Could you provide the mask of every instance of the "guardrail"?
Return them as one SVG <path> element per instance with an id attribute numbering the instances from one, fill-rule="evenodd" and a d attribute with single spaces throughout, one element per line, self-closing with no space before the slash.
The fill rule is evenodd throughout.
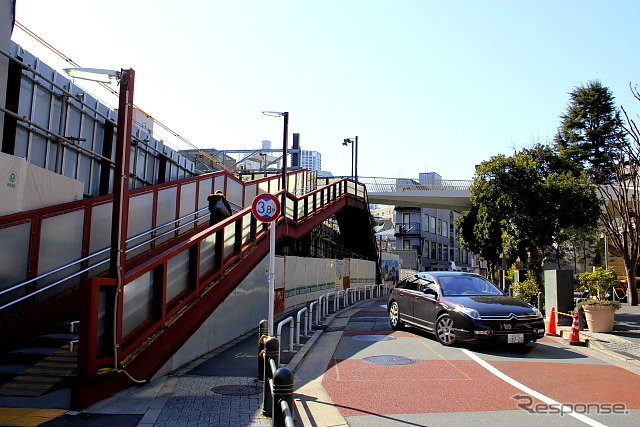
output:
<path id="1" fill-rule="evenodd" d="M 287 351 L 294 352 L 294 337 L 295 325 L 293 317 L 290 316 L 285 319 L 279 322 L 277 327 L 276 338 L 281 341 L 282 333 L 282 328 L 285 324 L 289 323 L 289 350 Z M 299 328 L 297 332 L 299 335 Z"/>
<path id="2" fill-rule="evenodd" d="M 311 319 L 313 323 L 313 308 L 317 305 L 318 324 L 322 319 L 320 307 L 327 307 L 327 316 L 330 296 L 333 296 L 334 306 L 334 313 L 340 309 L 339 301 L 342 292 L 345 303 L 343 308 L 347 308 L 347 290 L 328 292 L 301 309 L 297 311 L 294 331 L 294 316 L 289 316 L 278 323 L 276 337 L 268 337 L 268 320 L 263 320 L 259 323 L 258 332 L 258 380 L 264 381 L 263 386 L 263 415 L 272 419 L 272 427 L 294 427 L 294 421 L 292 413 L 293 403 L 294 376 L 292 370 L 285 366 L 280 366 L 280 354 L 281 350 L 280 341 L 282 337 L 282 327 L 289 323 L 289 351 L 293 351 L 293 336 L 296 335 L 296 344 L 300 343 L 301 328 L 305 337 Z M 379 297 L 388 293 L 390 285 L 381 284 L 377 285 L 364 285 L 364 297 L 367 298 L 367 290 L 370 298 Z M 306 318 L 306 326 L 302 329 L 301 318 L 303 314 Z"/>
<path id="3" fill-rule="evenodd" d="M 366 186 L 368 193 L 375 193 L 412 191 L 462 190 L 469 190 L 473 180 L 456 180 L 434 179 L 387 178 L 376 177 L 359 177 L 358 181 Z"/>
<path id="4" fill-rule="evenodd" d="M 364 292 L 364 298 L 372 298 L 382 296 L 387 294 L 390 286 L 386 284 L 380 284 L 376 285 L 365 285 L 363 289 L 359 286 L 352 288 L 329 292 L 320 296 L 306 306 L 297 311 L 296 315 L 295 328 L 293 315 L 281 320 L 277 326 L 276 338 L 282 339 L 282 327 L 288 323 L 290 324 L 289 330 L 290 332 L 288 351 L 294 351 L 294 345 L 293 336 L 295 335 L 295 344 L 300 346 L 300 336 L 307 336 L 307 332 L 311 331 L 313 325 L 319 326 L 323 318 L 329 316 L 329 301 L 333 300 L 333 312 L 340 310 L 340 298 L 343 298 L 343 309 L 361 300 L 360 296 Z M 304 313 L 306 321 L 305 328 L 302 328 L 301 318 Z M 350 290 L 352 298 L 350 303 L 348 297 Z M 319 308 L 314 312 L 315 306 Z M 357 294 L 359 299 L 354 298 Z"/>
<path id="5" fill-rule="evenodd" d="M 268 337 L 264 343 L 264 379 L 263 390 L 264 394 L 263 403 L 263 415 L 272 418 L 272 426 L 277 427 L 294 427 L 294 422 L 292 414 L 293 402 L 293 392 L 294 378 L 293 373 L 288 367 L 279 367 L 279 353 L 280 349 L 279 340 L 275 337 Z"/>

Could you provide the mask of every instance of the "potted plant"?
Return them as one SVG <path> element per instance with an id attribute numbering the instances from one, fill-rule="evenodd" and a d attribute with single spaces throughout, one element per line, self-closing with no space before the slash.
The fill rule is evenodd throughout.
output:
<path id="1" fill-rule="evenodd" d="M 587 272 L 576 275 L 577 281 L 589 290 L 589 297 L 578 304 L 583 308 L 588 327 L 591 332 L 612 332 L 613 328 L 615 313 L 620 307 L 620 302 L 614 300 L 610 301 L 605 298 L 606 292 L 619 284 L 614 271 L 610 268 L 596 268 L 591 272 Z"/>

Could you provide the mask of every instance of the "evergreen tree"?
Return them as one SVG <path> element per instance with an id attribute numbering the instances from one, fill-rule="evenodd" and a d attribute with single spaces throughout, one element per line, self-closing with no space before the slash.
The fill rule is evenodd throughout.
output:
<path id="1" fill-rule="evenodd" d="M 516 258 L 525 263 L 540 284 L 544 261 L 554 246 L 558 247 L 564 237 L 564 231 L 570 228 L 578 230 L 592 230 L 597 222 L 600 210 L 595 188 L 582 171 L 567 170 L 563 165 L 563 161 L 547 147 L 539 145 L 507 157 L 503 155 L 495 156 L 477 166 L 474 181 L 470 189 L 472 208 L 457 218 L 456 225 L 460 232 L 460 241 L 463 248 L 480 254 L 495 267 L 502 254 L 510 265 Z"/>
<path id="2" fill-rule="evenodd" d="M 592 181 L 597 184 L 609 183 L 614 174 L 614 162 L 612 154 L 618 150 L 625 137 L 625 133 L 621 124 L 620 113 L 614 104 L 614 97 L 609 89 L 596 80 L 576 88 L 570 93 L 570 99 L 566 113 L 561 116 L 561 124 L 555 137 L 556 149 L 565 157 L 570 159 L 578 165 L 587 170 Z"/>

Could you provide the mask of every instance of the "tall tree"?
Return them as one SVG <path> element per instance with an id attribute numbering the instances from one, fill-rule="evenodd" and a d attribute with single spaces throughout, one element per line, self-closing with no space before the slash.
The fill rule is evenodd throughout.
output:
<path id="1" fill-rule="evenodd" d="M 613 178 L 615 165 L 610 154 L 618 150 L 625 134 L 624 130 L 620 125 L 620 112 L 615 106 L 612 92 L 596 80 L 576 88 L 570 94 L 570 99 L 566 113 L 561 116 L 561 124 L 554 140 L 560 153 L 575 162 L 586 170 L 594 183 L 599 184 L 608 182 Z"/>
<path id="2" fill-rule="evenodd" d="M 612 161 L 615 165 L 613 178 L 609 185 L 598 187 L 599 194 L 604 201 L 604 208 L 601 214 L 601 218 L 611 245 L 618 251 L 624 262 L 628 286 L 628 305 L 638 305 L 637 284 L 637 274 L 640 261 L 640 131 L 633 119 L 632 120 L 622 108 L 627 124 L 621 124 L 630 140 L 623 139 L 617 151 L 610 154 Z M 637 89 L 632 88 L 632 92 L 635 98 L 640 101 L 640 94 Z"/>
<path id="3" fill-rule="evenodd" d="M 553 246 L 559 243 L 563 231 L 571 227 L 586 229 L 594 226 L 599 214 L 599 203 L 593 185 L 583 173 L 564 169 L 563 160 L 548 147 L 538 145 L 509 157 L 501 155 L 495 156 L 479 165 L 471 189 L 472 209 L 462 214 L 456 222 L 462 238 L 461 243 L 465 249 L 476 250 L 492 255 L 503 254 L 509 262 L 519 258 L 530 263 L 529 267 L 541 284 L 542 269 L 545 258 Z"/>

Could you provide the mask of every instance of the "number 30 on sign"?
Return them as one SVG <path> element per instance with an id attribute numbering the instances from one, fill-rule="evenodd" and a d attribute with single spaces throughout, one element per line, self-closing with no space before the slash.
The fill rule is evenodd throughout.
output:
<path id="1" fill-rule="evenodd" d="M 270 222 L 276 219 L 280 213 L 280 203 L 276 196 L 266 193 L 268 194 L 262 194 L 255 197 L 252 203 L 252 213 L 257 219 L 263 222 Z"/>

